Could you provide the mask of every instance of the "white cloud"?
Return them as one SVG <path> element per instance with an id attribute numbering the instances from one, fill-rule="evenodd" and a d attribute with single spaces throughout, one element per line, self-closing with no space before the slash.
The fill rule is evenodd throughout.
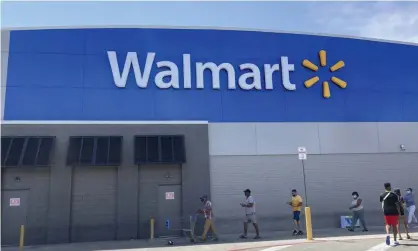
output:
<path id="1" fill-rule="evenodd" d="M 315 19 L 320 25 L 324 26 L 327 32 L 373 38 L 410 42 L 418 43 L 418 3 L 410 2 L 370 2 L 366 3 L 356 2 L 346 2 L 344 3 L 337 3 L 321 7 L 321 13 L 320 17 Z M 315 15 L 318 15 L 319 9 L 315 9 Z M 314 13 L 309 14 L 313 15 Z"/>

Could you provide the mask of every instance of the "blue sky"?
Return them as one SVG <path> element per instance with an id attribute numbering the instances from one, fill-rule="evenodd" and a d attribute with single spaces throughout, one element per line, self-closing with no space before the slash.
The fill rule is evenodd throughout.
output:
<path id="1" fill-rule="evenodd" d="M 418 43 L 418 2 L 291 2 L 231 2 L 172 2 L 151 1 L 147 2 L 98 1 L 70 2 L 3 1 L 1 13 L 2 27 L 19 27 L 103 25 L 162 25 L 185 26 L 215 26 L 269 29 L 300 32 L 321 33 L 358 36 Z"/>

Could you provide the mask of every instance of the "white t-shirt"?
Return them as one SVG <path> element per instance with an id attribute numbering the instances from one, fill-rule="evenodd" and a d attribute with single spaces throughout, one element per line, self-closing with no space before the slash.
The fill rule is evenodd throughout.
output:
<path id="1" fill-rule="evenodd" d="M 254 205 L 251 207 L 244 207 L 245 211 L 245 213 L 246 215 L 255 214 L 255 201 L 253 197 L 251 196 L 249 196 L 246 200 L 245 204 L 247 205 L 252 203 Z"/>
<path id="2" fill-rule="evenodd" d="M 204 206 L 205 218 L 208 219 L 212 219 L 213 217 L 212 209 L 212 205 L 210 201 L 209 200 L 205 202 Z"/>
<path id="3" fill-rule="evenodd" d="M 359 207 L 352 208 L 352 211 L 359 211 L 363 209 L 363 203 L 361 203 Z M 356 198 L 358 199 L 354 199 L 352 202 L 352 206 L 353 206 L 357 205 L 357 201 L 361 198 Z"/>

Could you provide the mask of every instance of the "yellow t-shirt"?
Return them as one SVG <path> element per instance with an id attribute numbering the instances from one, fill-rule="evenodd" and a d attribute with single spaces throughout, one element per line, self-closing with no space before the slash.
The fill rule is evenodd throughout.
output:
<path id="1" fill-rule="evenodd" d="M 302 197 L 299 195 L 295 195 L 297 196 L 292 196 L 291 202 L 292 206 L 292 210 L 295 211 L 301 211 L 301 206 L 297 206 L 302 202 Z"/>

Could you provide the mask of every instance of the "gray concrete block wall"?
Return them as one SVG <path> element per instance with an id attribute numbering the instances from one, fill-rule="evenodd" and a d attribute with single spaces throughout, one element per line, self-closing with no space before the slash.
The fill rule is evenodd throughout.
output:
<path id="1" fill-rule="evenodd" d="M 339 216 L 350 215 L 349 207 L 352 199 L 351 193 L 356 190 L 363 199 L 369 225 L 380 225 L 382 222 L 381 205 L 379 201 L 379 196 L 383 191 L 383 183 L 389 181 L 396 187 L 404 189 L 408 187 L 418 187 L 418 182 L 415 177 L 418 177 L 418 153 L 395 153 L 391 154 L 357 154 L 313 155 L 309 156 L 305 164 L 308 198 L 308 202 L 311 207 L 314 227 L 321 228 L 338 227 L 340 221 Z M 249 188 L 253 191 L 260 228 L 264 230 L 283 230 L 292 228 L 291 212 L 290 207 L 284 203 L 290 200 L 290 191 L 294 188 L 298 190 L 305 199 L 301 162 L 293 155 L 275 156 L 212 156 L 211 161 L 213 182 L 216 183 L 212 187 L 212 200 L 215 212 L 217 227 L 222 232 L 241 232 L 244 211 L 238 204 L 244 200 L 243 190 Z"/>
<path id="2" fill-rule="evenodd" d="M 117 168 L 117 209 L 116 222 L 117 228 L 116 239 L 129 239 L 145 236 L 139 231 L 139 180 L 138 166 L 133 164 L 134 135 L 185 135 L 186 147 L 186 163 L 182 165 L 181 173 L 183 200 L 183 216 L 186 217 L 190 214 L 195 212 L 201 205 L 199 198 L 202 194 L 210 194 L 209 165 L 208 124 L 178 125 L 137 125 L 87 124 L 72 125 L 46 124 L 41 125 L 35 124 L 2 124 L 2 136 L 32 136 L 36 135 L 49 136 L 57 136 L 52 159 L 52 166 L 50 170 L 50 185 L 48 206 L 47 233 L 42 237 L 37 238 L 36 242 L 57 243 L 70 242 L 71 220 L 71 199 L 73 168 L 66 166 L 66 155 L 69 142 L 69 136 L 87 135 L 91 136 L 110 135 L 119 135 L 124 136 L 123 147 L 123 164 Z"/>
<path id="3" fill-rule="evenodd" d="M 215 156 L 224 155 L 228 156 L 235 155 L 267 155 L 296 154 L 297 147 L 301 146 L 305 146 L 309 154 L 361 153 L 402 152 L 399 146 L 402 144 L 405 145 L 405 152 L 418 152 L 418 122 L 397 123 L 369 122 L 371 123 L 213 123 L 209 125 L 210 151 L 210 156 Z"/>
<path id="4" fill-rule="evenodd" d="M 285 201 L 290 200 L 290 190 L 295 187 L 303 194 L 303 179 L 301 162 L 297 157 L 297 146 L 303 146 L 307 148 L 306 172 L 309 201 L 312 207 L 314 227 L 339 227 L 339 216 L 350 214 L 348 210 L 352 191 L 356 190 L 364 197 L 370 224 L 381 224 L 379 196 L 383 189 L 383 183 L 389 181 L 403 189 L 409 186 L 418 188 L 418 168 L 418 123 L 221 123 L 210 124 L 209 133 L 210 138 L 211 188 L 212 199 L 217 217 L 217 225 L 221 232 L 241 232 L 243 211 L 238 204 L 244 200 L 242 191 L 246 188 L 252 189 L 257 202 L 257 214 L 263 230 L 292 229 L 291 212 Z M 401 144 L 405 146 L 405 150 L 399 149 Z"/>

